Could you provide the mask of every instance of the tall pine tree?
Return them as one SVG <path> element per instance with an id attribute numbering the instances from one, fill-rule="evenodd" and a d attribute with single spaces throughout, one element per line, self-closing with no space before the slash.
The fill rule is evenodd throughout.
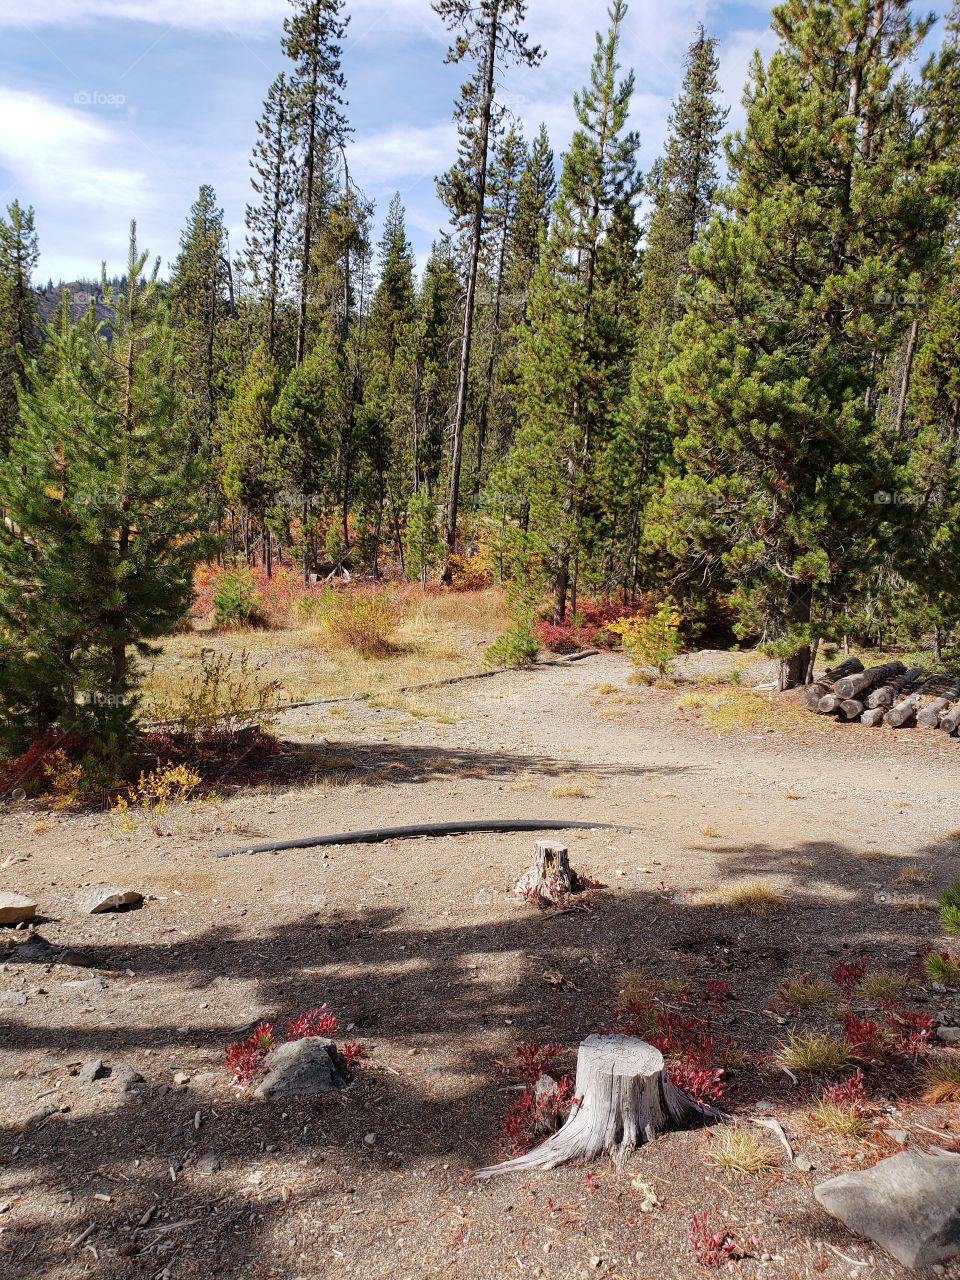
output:
<path id="1" fill-rule="evenodd" d="M 0 217 L 0 453 L 5 452 L 19 423 L 17 387 L 24 377 L 26 366 L 39 352 L 40 338 L 36 301 L 31 282 L 38 260 L 38 245 L 32 208 L 24 209 L 17 200 L 8 206 L 6 218 Z"/>

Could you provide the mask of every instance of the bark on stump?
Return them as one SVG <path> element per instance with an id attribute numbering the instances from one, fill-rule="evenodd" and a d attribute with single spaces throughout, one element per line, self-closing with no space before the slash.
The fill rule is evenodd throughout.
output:
<path id="1" fill-rule="evenodd" d="M 545 903 L 554 903 L 577 891 L 579 884 L 576 873 L 570 866 L 568 848 L 558 841 L 542 840 L 535 843 L 535 863 L 518 881 L 514 889 L 515 894 L 527 901 L 538 900 Z"/>
<path id="2" fill-rule="evenodd" d="M 551 1168 L 572 1160 L 591 1161 L 606 1151 L 619 1159 L 628 1151 L 685 1122 L 727 1118 L 721 1111 L 696 1103 L 670 1082 L 660 1050 L 639 1038 L 621 1035 L 591 1035 L 581 1043 L 578 1054 L 574 1106 L 562 1127 L 532 1151 L 508 1161 L 475 1171 L 475 1177 L 483 1179 L 501 1174 Z"/>

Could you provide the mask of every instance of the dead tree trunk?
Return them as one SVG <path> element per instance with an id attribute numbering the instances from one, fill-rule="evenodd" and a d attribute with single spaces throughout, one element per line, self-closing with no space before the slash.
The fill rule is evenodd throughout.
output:
<path id="1" fill-rule="evenodd" d="M 871 708 L 888 708 L 892 706 L 897 694 L 908 689 L 921 678 L 925 675 L 924 668 L 915 667 L 909 669 L 901 676 L 880 686 L 872 691 L 866 699 L 866 707 Z"/>
<path id="2" fill-rule="evenodd" d="M 723 1113 L 692 1101 L 671 1083 L 660 1051 L 641 1039 L 622 1035 L 594 1035 L 581 1042 L 577 1064 L 574 1105 L 562 1128 L 527 1154 L 475 1172 L 477 1179 L 540 1168 L 548 1169 L 572 1160 L 591 1161 L 606 1151 L 620 1159 L 626 1152 L 687 1121 L 726 1118 Z"/>
<path id="3" fill-rule="evenodd" d="M 924 695 L 935 691 L 942 678 L 935 676 L 928 680 L 914 693 L 897 703 L 887 714 L 886 721 L 891 727 L 896 728 L 908 725 L 914 720 L 918 711 L 922 705 L 921 700 Z"/>
<path id="4" fill-rule="evenodd" d="M 864 669 L 861 661 L 855 657 L 851 657 L 832 669 L 827 671 L 815 682 L 809 685 L 806 693 L 808 704 L 812 709 L 816 709 L 821 698 L 831 692 L 837 680 L 849 675 L 860 673 Z"/>
<path id="5" fill-rule="evenodd" d="M 950 708 L 960 695 L 960 680 L 951 680 L 944 690 L 943 695 L 935 699 L 921 710 L 917 715 L 917 726 L 927 728 L 937 728 L 942 717 L 947 714 Z"/>
<path id="6" fill-rule="evenodd" d="M 960 702 L 955 707 L 946 714 L 940 721 L 939 725 L 939 729 L 949 734 L 954 733 L 960 726 Z"/>
<path id="7" fill-rule="evenodd" d="M 883 723 L 886 713 L 886 708 L 882 707 L 866 709 L 860 717 L 861 723 L 869 727 L 875 727 Z"/>
<path id="8" fill-rule="evenodd" d="M 902 662 L 898 660 L 871 668 L 860 673 L 844 677 L 836 682 L 833 691 L 844 699 L 857 697 L 862 693 L 867 692 L 889 678 L 901 675 L 907 670 Z"/>

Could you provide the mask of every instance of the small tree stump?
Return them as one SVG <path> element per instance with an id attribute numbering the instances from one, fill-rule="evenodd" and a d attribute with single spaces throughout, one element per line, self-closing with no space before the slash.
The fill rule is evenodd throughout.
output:
<path id="1" fill-rule="evenodd" d="M 725 1118 L 721 1111 L 694 1102 L 670 1082 L 660 1050 L 635 1036 L 593 1034 L 581 1043 L 578 1055 L 575 1090 L 576 1100 L 564 1125 L 532 1151 L 508 1161 L 476 1171 L 475 1177 L 483 1179 L 505 1173 L 551 1168 L 572 1160 L 590 1161 L 607 1151 L 619 1159 L 628 1151 L 687 1121 Z"/>
<path id="2" fill-rule="evenodd" d="M 576 892 L 579 886 L 576 874 L 569 864 L 569 852 L 566 846 L 556 841 L 542 840 L 535 843 L 535 863 L 518 881 L 514 889 L 515 894 L 527 901 L 538 901 L 545 904 L 562 901 L 564 897 Z"/>

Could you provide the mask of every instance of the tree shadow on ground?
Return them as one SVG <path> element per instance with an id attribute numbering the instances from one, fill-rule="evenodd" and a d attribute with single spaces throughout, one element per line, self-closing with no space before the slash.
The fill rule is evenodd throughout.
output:
<path id="1" fill-rule="evenodd" d="M 572 1052 L 586 1034 L 614 1026 L 622 971 L 632 967 L 659 981 L 725 976 L 738 997 L 716 1022 L 747 1054 L 733 1076 L 735 1106 L 791 1096 L 791 1085 L 766 1056 L 781 1033 L 763 1013 L 785 976 L 805 971 L 826 976 L 836 958 L 863 953 L 876 968 L 905 970 L 909 954 L 937 935 L 934 914 L 896 911 L 873 887 L 894 880 L 897 864 L 864 863 L 845 845 L 811 841 L 791 848 L 762 844 L 709 850 L 720 862 L 719 885 L 743 877 L 773 877 L 787 896 L 786 911 L 769 919 L 697 904 L 687 895 L 637 887 L 595 895 L 586 909 L 546 914 L 503 901 L 479 909 L 464 903 L 460 919 L 422 923 L 411 905 L 337 913 L 297 909 L 253 938 L 226 924 L 178 939 L 177 946 L 130 941 L 72 948 L 82 967 L 70 978 L 134 973 L 145 982 L 125 1022 L 96 1026 L 32 1023 L 27 1009 L 6 1017 L 0 1052 L 7 1080 L 21 1072 L 18 1115 L 4 1118 L 0 1139 L 4 1192 L 45 1208 L 11 1214 L 0 1252 L 4 1275 L 75 1277 L 89 1272 L 108 1277 L 198 1276 L 216 1268 L 228 1276 L 323 1275 L 345 1270 L 330 1239 L 351 1238 L 347 1262 L 365 1276 L 399 1274 L 391 1222 L 402 1221 L 411 1178 L 438 1181 L 436 1217 L 422 1227 L 422 1247 L 442 1252 L 459 1219 L 447 1213 L 463 1170 L 495 1159 L 498 1125 L 512 1098 L 502 1067 L 516 1043 L 532 1038 L 563 1043 Z M 258 1103 L 229 1089 L 222 1052 L 238 1030 L 214 1010 L 202 1018 L 196 993 L 224 978 L 254 983 L 258 1014 L 277 1021 L 326 1000 L 372 1054 L 349 1090 L 324 1097 Z M 146 1086 L 131 1098 L 109 1084 L 80 1086 L 70 1067 L 88 1057 L 135 1062 Z M 522 1191 L 506 1180 L 473 1207 L 495 1233 L 490 1275 L 509 1260 L 507 1215 Z M 937 886 L 960 873 L 956 847 L 932 844 L 912 856 Z M 842 1242 L 846 1234 L 809 1205 L 801 1231 Z M 62 979 L 60 968 L 32 967 L 28 980 L 47 990 Z M 222 1171 L 207 1177 L 196 1163 L 206 1151 L 216 1150 Z M 582 1212 L 623 1217 L 623 1207 L 595 1199 Z M 190 1082 L 170 1084 L 181 1056 L 194 1066 Z M 297 1257 L 285 1261 L 273 1252 L 284 1238 L 295 1242 Z M 568 1193 L 583 1172 L 552 1176 Z"/>

